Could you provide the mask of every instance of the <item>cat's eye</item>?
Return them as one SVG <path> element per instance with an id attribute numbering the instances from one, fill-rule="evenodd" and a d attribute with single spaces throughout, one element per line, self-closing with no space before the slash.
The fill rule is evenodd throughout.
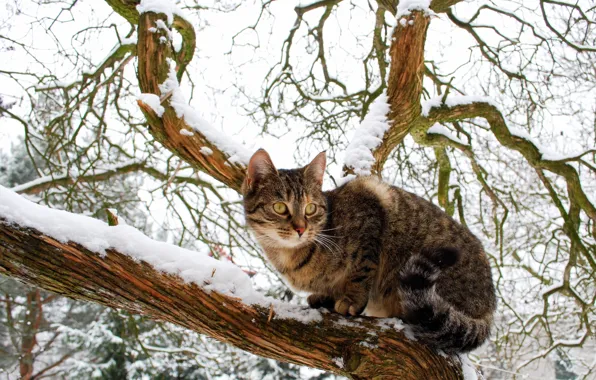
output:
<path id="1" fill-rule="evenodd" d="M 285 203 L 281 202 L 277 202 L 273 204 L 273 208 L 275 212 L 281 215 L 286 214 L 288 211 L 288 209 Z"/>
<path id="2" fill-rule="evenodd" d="M 305 210 L 305 214 L 311 216 L 309 215 L 313 215 L 316 212 L 317 208 L 315 204 L 311 203 L 310 203 L 306 205 Z"/>

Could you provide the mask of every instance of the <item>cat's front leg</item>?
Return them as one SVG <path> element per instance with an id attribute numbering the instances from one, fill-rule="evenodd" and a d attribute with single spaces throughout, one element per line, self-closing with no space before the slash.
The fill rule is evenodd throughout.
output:
<path id="1" fill-rule="evenodd" d="M 325 294 L 315 293 L 308 296 L 307 299 L 308 305 L 312 308 L 325 308 L 332 311 L 334 310 L 335 300 L 333 297 Z"/>
<path id="2" fill-rule="evenodd" d="M 336 300 L 334 307 L 335 311 L 343 315 L 349 315 L 356 316 L 361 314 L 367 306 L 369 296 L 370 280 L 368 277 L 364 278 L 361 276 L 356 278 L 351 278 L 349 282 L 346 285 L 344 294 Z"/>
<path id="3" fill-rule="evenodd" d="M 377 267 L 377 263 L 374 259 L 374 255 L 363 252 L 360 256 L 360 260 L 359 264 L 353 272 L 347 277 L 344 287 L 344 294 L 337 298 L 334 307 L 335 311 L 343 315 L 349 315 L 356 316 L 361 314 L 367 306 L 373 277 Z"/>

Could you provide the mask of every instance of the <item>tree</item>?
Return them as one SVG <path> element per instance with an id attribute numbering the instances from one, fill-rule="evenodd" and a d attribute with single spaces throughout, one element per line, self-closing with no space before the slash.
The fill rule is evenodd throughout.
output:
<path id="1" fill-rule="evenodd" d="M 266 73 L 263 88 L 258 96 L 239 85 L 238 93 L 248 114 L 262 125 L 264 134 L 281 133 L 280 121 L 291 123 L 299 119 L 309 123 L 301 138 L 303 153 L 314 148 L 329 148 L 334 165 L 342 165 L 337 152 L 348 149 L 343 174 L 378 174 L 431 199 L 482 236 L 491 253 L 502 303 L 491 355 L 477 361 L 483 365 L 495 359 L 515 373 L 561 349 L 573 358 L 573 372 L 588 377 L 594 366 L 582 358 L 594 328 L 595 210 L 591 196 L 595 187 L 593 109 L 594 77 L 587 68 L 594 59 L 594 7 L 541 0 L 531 5 L 507 2 L 468 9 L 457 1 L 432 1 L 430 8 L 440 15 L 436 18 L 404 1 L 364 5 L 325 0 L 295 8 L 296 19 L 283 44 L 281 60 Z M 59 107 L 45 118 L 35 115 L 27 121 L 9 109 L 0 109 L 31 134 L 26 139 L 30 152 L 36 151 L 49 165 L 44 178 L 16 190 L 53 196 L 62 192 L 67 199 L 83 200 L 103 180 L 140 173 L 156 182 L 174 218 L 166 220 L 163 237 L 192 248 L 196 240 L 209 244 L 221 244 L 237 258 L 241 252 L 258 257 L 258 250 L 243 229 L 234 193 L 242 180 L 246 151 L 229 143 L 185 106 L 177 81 L 185 76 L 195 50 L 195 31 L 185 18 L 172 14 L 172 31 L 166 18 L 149 12 L 138 15 L 131 0 L 106 2 L 132 25 L 103 62 L 71 84 L 41 77 L 38 89 Z M 303 361 L 297 353 L 283 355 L 260 345 L 248 346 L 242 338 L 221 337 L 219 325 L 200 329 L 254 352 L 359 377 L 370 376 L 371 371 L 396 371 L 393 360 L 378 366 L 378 359 L 357 347 L 346 353 L 315 351 L 327 359 Z M 446 22 L 459 39 L 471 38 L 469 63 L 449 62 L 426 49 L 429 28 Z M 32 241 L 40 252 L 57 249 L 63 255 L 86 251 L 77 245 L 45 245 L 38 232 L 3 226 L 3 250 L 29 252 L 33 246 L 16 242 Z M 354 38 L 353 47 L 369 42 L 369 53 L 342 53 L 341 40 L 329 26 L 334 20 L 340 29 L 349 16 L 373 25 L 367 37 Z M 144 94 L 139 100 L 148 128 L 120 104 L 134 89 L 124 72 L 135 55 L 138 60 L 139 87 Z M 551 153 L 543 143 L 556 129 L 547 127 L 555 121 L 579 126 L 570 136 L 574 147 L 563 156 Z M 277 12 L 271 2 L 264 2 L 255 24 L 233 37 L 234 48 L 259 48 L 249 33 L 263 34 L 262 20 Z M 360 60 L 362 91 L 344 80 L 350 77 L 333 61 L 348 62 Z M 24 266 L 17 254 L 6 253 L 1 265 L 13 275 L 34 279 L 6 260 L 7 256 Z M 140 276 L 126 258 L 114 251 L 106 260 L 113 263 L 127 262 L 126 270 Z M 135 310 L 129 302 L 100 299 L 76 293 L 81 297 Z M 349 328 L 327 330 L 327 337 L 345 337 L 352 333 Z M 343 136 L 361 118 L 362 124 L 349 144 Z M 270 311 L 255 308 L 248 312 L 264 322 Z M 44 285 L 63 292 L 70 292 L 54 278 Z M 127 137 L 116 142 L 111 126 L 122 133 Z M 390 106 L 386 124 L 382 109 L 385 100 Z M 6 74 L 15 79 L 27 75 L 13 70 Z M 209 296 L 198 292 L 197 299 L 212 304 Z M 168 149 L 172 155 L 160 152 L 153 139 Z M 298 60 L 295 51 L 305 47 L 307 54 Z M 148 308 L 150 315 L 166 318 L 157 310 Z M 492 95 L 493 100 L 462 95 Z M 136 46 L 130 39 L 138 24 Z M 443 359 L 432 357 L 442 362 L 433 369 L 446 369 Z M 572 100 L 567 99 L 571 93 L 586 95 Z M 218 309 L 222 320 L 231 311 Z M 363 355 L 355 367 L 350 359 Z M 281 322 L 275 327 L 283 330 L 289 326 Z M 94 201 L 88 196 L 81 209 Z M 326 315 L 323 326 L 335 318 Z M 167 58 L 175 62 L 171 72 Z M 343 366 L 331 359 L 342 358 Z M 211 202 L 221 206 L 215 212 Z M 226 305 L 237 305 L 227 298 Z"/>

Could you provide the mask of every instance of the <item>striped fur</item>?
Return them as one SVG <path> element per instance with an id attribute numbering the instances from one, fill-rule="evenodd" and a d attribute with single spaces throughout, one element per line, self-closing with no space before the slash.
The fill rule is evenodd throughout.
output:
<path id="1" fill-rule="evenodd" d="M 345 315 L 365 314 L 380 317 L 399 317 L 410 325 L 419 339 L 429 345 L 449 353 L 469 351 L 479 346 L 488 338 L 496 302 L 489 263 L 481 244 L 474 235 L 433 204 L 415 195 L 370 177 L 360 177 L 334 190 L 323 192 L 321 186 L 325 163 L 324 154 L 320 154 L 306 167 L 289 170 L 276 170 L 267 153 L 260 149 L 251 160 L 243 187 L 245 213 L 248 226 L 253 230 L 267 257 L 293 288 L 311 293 L 307 300 L 311 307 L 324 307 Z M 282 215 L 275 212 L 273 205 L 279 201 L 287 205 L 287 212 Z M 316 213 L 307 216 L 306 205 L 313 203 L 316 207 Z"/>
<path id="2" fill-rule="evenodd" d="M 400 317 L 412 327 L 418 339 L 431 346 L 449 353 L 470 351 L 476 348 L 488 338 L 492 321 L 492 317 L 476 319 L 469 316 L 457 310 L 442 299 L 435 290 L 435 284 L 442 271 L 458 263 L 459 251 L 448 248 L 443 248 L 428 252 L 423 252 L 410 258 L 401 270 L 399 281 L 404 312 Z"/>

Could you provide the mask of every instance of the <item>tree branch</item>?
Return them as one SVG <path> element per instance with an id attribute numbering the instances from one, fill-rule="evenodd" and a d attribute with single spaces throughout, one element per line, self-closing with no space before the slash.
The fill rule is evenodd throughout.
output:
<path id="1" fill-rule="evenodd" d="M 20 194 L 37 194 L 50 188 L 62 186 L 69 186 L 81 183 L 106 181 L 116 176 L 127 174 L 134 172 L 142 172 L 160 181 L 167 182 L 192 184 L 201 187 L 206 187 L 215 192 L 216 191 L 213 185 L 196 177 L 192 177 L 175 175 L 170 176 L 151 166 L 144 162 L 136 162 L 132 161 L 119 166 L 115 166 L 104 170 L 91 170 L 91 173 L 79 176 L 73 176 L 66 174 L 58 176 L 47 175 L 14 187 L 11 190 Z"/>
<path id="2" fill-rule="evenodd" d="M 86 182 L 94 182 L 107 180 L 115 176 L 129 173 L 141 170 L 143 168 L 144 164 L 140 162 L 130 162 L 123 165 L 117 166 L 104 170 L 91 170 L 91 173 L 76 177 L 68 174 L 58 175 L 50 175 L 42 177 L 14 187 L 12 190 L 18 193 L 32 194 L 36 194 L 53 187 L 73 185 L 77 183 Z"/>
<path id="3" fill-rule="evenodd" d="M 446 11 L 452 6 L 462 1 L 463 0 L 432 0 L 430 7 L 433 11 L 437 13 L 441 13 Z M 378 5 L 391 13 L 395 15 L 397 11 L 397 6 L 400 0 L 377 0 Z"/>
<path id="4" fill-rule="evenodd" d="M 375 161 L 373 172 L 380 173 L 385 162 L 393 150 L 403 139 L 407 134 L 412 123 L 419 117 L 421 109 L 420 102 L 422 91 L 422 81 L 424 70 L 424 49 L 430 17 L 422 12 L 416 11 L 409 16 L 405 18 L 407 23 L 403 25 L 399 22 L 394 31 L 390 52 L 391 61 L 387 92 L 391 109 L 387 119 L 391 122 L 391 126 L 385 134 L 380 145 L 374 150 L 373 154 Z"/>
<path id="5" fill-rule="evenodd" d="M 355 379 L 384 378 L 416 379 L 423 378 L 461 379 L 460 361 L 441 356 L 424 346 L 406 338 L 398 329 L 386 327 L 391 319 L 380 324 L 375 318 L 356 318 L 347 320 L 337 314 L 323 313 L 320 321 L 308 323 L 277 315 L 275 308 L 261 305 L 247 305 L 235 296 L 206 290 L 199 284 L 185 282 L 178 276 L 158 271 L 146 262 L 137 260 L 113 249 L 108 249 L 105 255 L 98 254 L 62 236 L 60 241 L 27 226 L 9 222 L 0 212 L 0 272 L 62 295 L 142 314 L 152 318 L 167 321 L 210 336 L 258 355 L 333 372 Z M 66 218 L 64 212 L 36 209 L 36 214 L 45 214 L 44 218 Z M 0 198 L 0 210 L 11 203 L 6 195 Z M 117 238 L 131 238 L 130 232 L 123 231 L 123 236 Z M 164 243 L 155 242 L 156 251 Z M 296 306 L 297 312 L 305 308 Z M 81 224 L 87 221 L 76 219 Z"/>
<path id="6" fill-rule="evenodd" d="M 229 156 L 221 150 L 205 136 L 195 130 L 192 136 L 183 135 L 179 132 L 184 129 L 192 130 L 182 117 L 178 116 L 176 111 L 167 99 L 169 95 L 161 92 L 160 85 L 166 81 L 169 72 L 168 59 L 173 56 L 169 45 L 160 43 L 160 37 L 158 33 L 153 33 L 148 30 L 155 27 L 157 19 L 165 22 L 165 16 L 152 13 L 145 13 L 139 16 L 138 42 L 137 49 L 139 64 L 138 75 L 141 92 L 159 95 L 165 111 L 160 118 L 149 105 L 139 101 L 139 105 L 146 117 L 149 125 L 149 131 L 155 139 L 192 166 L 206 173 L 234 189 L 239 191 L 244 175 L 244 167 L 228 160 Z M 214 153 L 206 155 L 201 150 L 206 147 Z M 187 31 L 182 33 L 184 37 L 191 32 Z M 177 61 L 178 66 L 184 64 Z M 180 20 L 177 16 L 174 20 Z M 193 28 L 187 23 L 189 28 Z"/>
<path id="7" fill-rule="evenodd" d="M 563 160 L 556 161 L 543 159 L 541 150 L 530 140 L 511 133 L 500 111 L 494 105 L 483 102 L 475 102 L 470 104 L 457 105 L 452 107 L 445 106 L 432 108 L 427 118 L 422 117 L 418 122 L 429 126 L 439 121 L 444 122 L 450 122 L 479 117 L 485 118 L 489 124 L 492 133 L 503 146 L 516 151 L 523 155 L 529 164 L 536 169 L 544 169 L 561 176 L 566 180 L 569 194 L 577 203 L 580 208 L 587 214 L 589 218 L 596 222 L 596 209 L 582 189 L 579 175 L 575 168 Z M 596 260 L 586 251 L 590 264 L 596 271 Z M 596 227 L 593 233 L 596 238 Z"/>

